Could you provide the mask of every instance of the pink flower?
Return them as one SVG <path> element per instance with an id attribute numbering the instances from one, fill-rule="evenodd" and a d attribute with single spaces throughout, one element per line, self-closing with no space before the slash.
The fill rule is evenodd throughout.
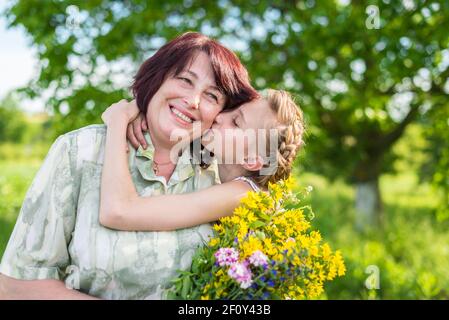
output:
<path id="1" fill-rule="evenodd" d="M 228 271 L 228 275 L 239 283 L 242 289 L 246 289 L 250 287 L 252 283 L 252 274 L 249 268 L 248 269 L 248 264 L 244 262 L 240 263 L 241 262 L 237 262 L 233 264 L 232 264 L 229 270 Z"/>
<path id="2" fill-rule="evenodd" d="M 249 258 L 249 262 L 253 265 L 257 267 L 258 266 L 266 266 L 268 263 L 268 257 L 263 253 L 259 250 L 257 250 L 253 252 L 253 253 Z"/>
<path id="3" fill-rule="evenodd" d="M 238 251 L 233 248 L 219 248 L 221 249 L 217 250 L 214 256 L 218 264 L 223 267 L 224 266 L 229 266 L 238 261 L 239 257 L 239 255 Z"/>

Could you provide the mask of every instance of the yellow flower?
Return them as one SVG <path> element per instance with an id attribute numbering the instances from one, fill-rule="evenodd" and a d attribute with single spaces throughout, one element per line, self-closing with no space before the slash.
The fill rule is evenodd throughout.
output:
<path id="1" fill-rule="evenodd" d="M 242 258 L 244 259 L 252 255 L 255 251 L 259 250 L 263 252 L 263 247 L 261 242 L 260 239 L 254 236 L 250 236 L 247 240 L 242 242 L 240 245 L 240 249 L 242 253 Z"/>
<path id="2" fill-rule="evenodd" d="M 246 219 L 249 224 L 250 224 L 255 221 L 257 220 L 257 219 L 253 212 L 248 212 L 247 216 L 246 214 Z"/>
<path id="3" fill-rule="evenodd" d="M 325 261 L 329 261 L 332 256 L 331 254 L 332 254 L 330 247 L 327 243 L 324 243 L 321 248 L 322 249 L 321 253 L 322 257 Z"/>
<path id="4" fill-rule="evenodd" d="M 292 190 L 295 184 L 295 181 L 293 177 L 291 176 L 288 177 L 288 178 L 284 180 L 285 186 L 287 190 Z"/>
<path id="5" fill-rule="evenodd" d="M 333 261 L 338 270 L 337 272 L 338 276 L 342 276 L 345 274 L 346 270 L 342 256 L 340 251 L 338 249 L 335 253 Z"/>
<path id="6" fill-rule="evenodd" d="M 266 238 L 263 240 L 264 250 L 268 256 L 274 256 L 277 252 L 277 251 L 273 246 L 271 238 Z"/>
<path id="7" fill-rule="evenodd" d="M 220 240 L 217 238 L 212 238 L 209 243 L 209 246 L 213 247 L 217 245 L 218 244 Z"/>
<path id="8" fill-rule="evenodd" d="M 281 199 L 283 195 L 283 191 L 280 185 L 279 184 L 275 184 L 269 183 L 269 187 L 270 193 L 272 196 L 273 200 L 277 202 Z"/>
<path id="9" fill-rule="evenodd" d="M 250 211 L 247 208 L 241 206 L 237 207 L 234 211 L 234 215 L 240 217 L 246 217 L 248 215 Z"/>
<path id="10" fill-rule="evenodd" d="M 234 215 L 230 218 L 230 222 L 233 224 L 239 224 L 240 222 L 240 217 L 235 215 Z"/>
<path id="11" fill-rule="evenodd" d="M 223 225 L 219 224 L 214 224 L 213 229 L 220 234 L 224 231 Z"/>
<path id="12" fill-rule="evenodd" d="M 314 257 L 318 257 L 319 255 L 319 251 L 317 246 L 311 246 L 309 249 L 309 254 Z"/>
<path id="13" fill-rule="evenodd" d="M 258 196 L 257 198 L 257 193 L 251 191 L 249 192 L 248 192 L 246 197 L 241 200 L 241 203 L 250 209 L 257 209 L 257 202 Z"/>
<path id="14" fill-rule="evenodd" d="M 321 235 L 319 231 L 312 231 L 310 234 L 310 239 L 313 244 L 318 244 L 322 239 Z"/>
<path id="15" fill-rule="evenodd" d="M 243 221 L 240 221 L 239 226 L 238 233 L 237 231 L 237 236 L 240 242 L 241 241 L 242 241 L 247 234 L 249 230 L 247 223 Z"/>

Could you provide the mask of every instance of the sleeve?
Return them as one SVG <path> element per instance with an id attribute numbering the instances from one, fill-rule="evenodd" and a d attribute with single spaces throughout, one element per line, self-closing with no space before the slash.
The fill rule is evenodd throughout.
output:
<path id="1" fill-rule="evenodd" d="M 4 253 L 0 267 L 0 273 L 18 279 L 26 280 L 49 279 L 63 279 L 66 269 L 70 263 L 68 247 L 74 227 L 76 214 L 76 201 L 74 172 L 75 168 L 71 160 L 72 149 L 70 145 L 70 135 L 62 135 L 54 142 L 42 165 L 27 192 L 14 229 Z"/>

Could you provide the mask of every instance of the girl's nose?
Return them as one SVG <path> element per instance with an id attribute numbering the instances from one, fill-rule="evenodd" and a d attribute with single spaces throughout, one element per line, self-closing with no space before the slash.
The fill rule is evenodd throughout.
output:
<path id="1" fill-rule="evenodd" d="M 223 116 L 220 112 L 215 118 L 214 120 L 214 124 L 220 125 L 221 123 L 222 125 L 223 120 Z"/>

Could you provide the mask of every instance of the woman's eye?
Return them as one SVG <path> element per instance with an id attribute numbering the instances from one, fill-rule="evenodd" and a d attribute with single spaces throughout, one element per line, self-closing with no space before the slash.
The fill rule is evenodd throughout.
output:
<path id="1" fill-rule="evenodd" d="M 192 84 L 192 81 L 190 79 L 183 77 L 178 77 L 178 79 L 183 80 L 181 81 L 185 82 L 189 84 Z"/>

